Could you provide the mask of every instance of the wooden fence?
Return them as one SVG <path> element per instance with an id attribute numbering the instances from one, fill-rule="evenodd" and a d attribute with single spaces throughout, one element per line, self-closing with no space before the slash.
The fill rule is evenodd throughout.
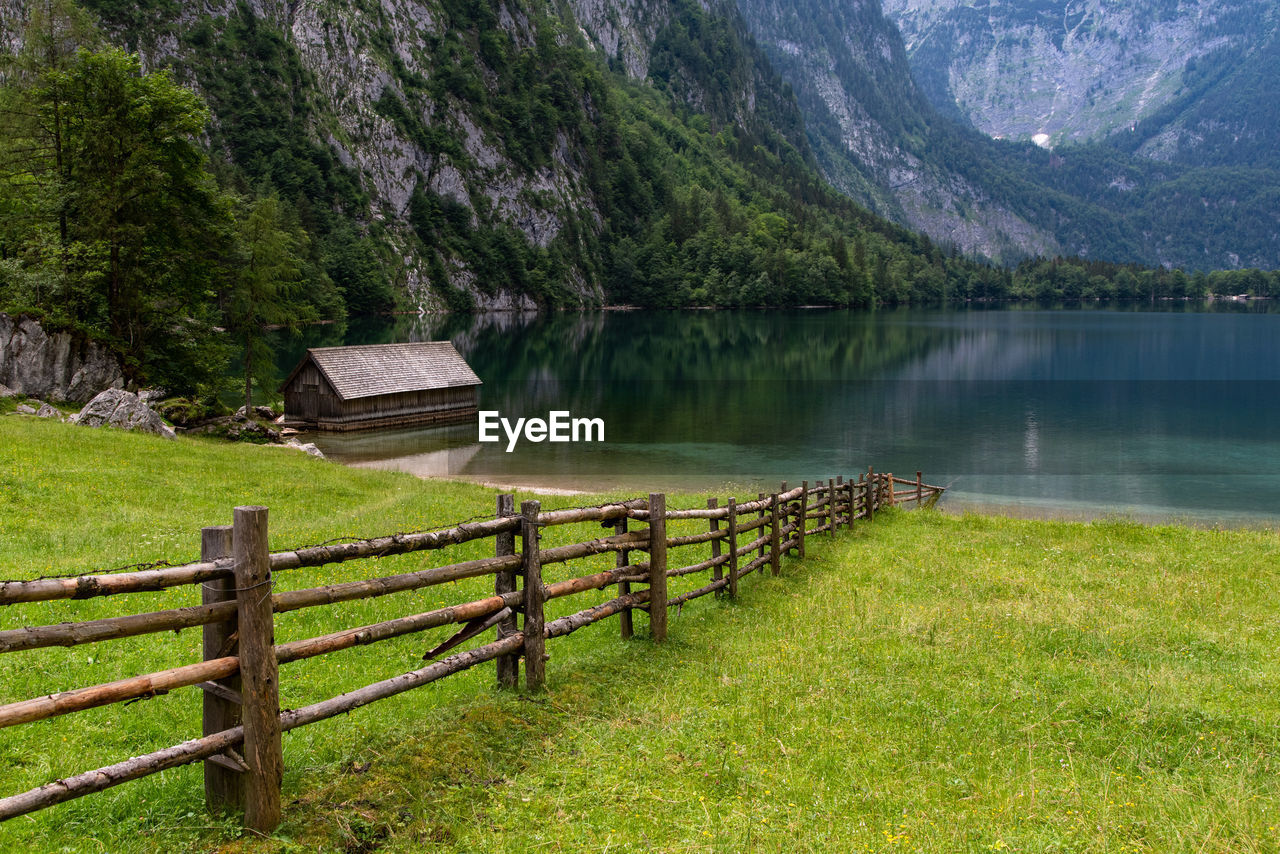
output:
<path id="1" fill-rule="evenodd" d="M 758 496 L 754 501 L 708 499 L 705 508 L 668 510 L 662 493 L 614 504 L 543 512 L 537 500 L 524 501 L 516 512 L 513 495 L 498 495 L 496 517 L 447 529 L 269 553 L 266 507 L 235 507 L 232 525 L 203 529 L 200 562 L 138 571 L 0 583 L 0 606 L 151 591 L 198 583 L 203 591 L 201 605 L 125 616 L 0 631 L 0 653 L 89 643 L 198 626 L 204 627 L 202 662 L 0 706 L 0 729 L 197 685 L 203 692 L 203 735 L 193 740 L 0 799 L 0 822 L 187 763 L 204 761 L 206 799 L 211 810 L 243 809 L 245 826 L 267 833 L 281 819 L 282 733 L 342 714 L 488 661 L 496 661 L 498 684 L 515 688 L 522 658 L 527 688 L 540 689 L 545 679 L 545 643 L 608 617 L 619 615 L 622 637 L 631 637 L 633 611 L 647 611 L 651 639 L 666 638 L 668 609 L 708 594 L 736 596 L 742 578 L 767 566 L 776 575 L 784 552 L 805 554 L 807 538 L 874 515 L 879 508 L 905 502 L 934 504 L 943 488 L 871 471 L 855 480 L 841 478 Z M 451 624 L 462 624 L 456 634 L 426 655 L 430 660 L 485 632 L 496 631 L 496 639 L 414 670 L 301 708 L 280 712 L 279 665 Z M 275 644 L 274 614 L 412 590 L 478 576 L 494 576 L 493 596 L 299 641 Z M 495 556 L 401 574 L 273 593 L 273 575 L 288 570 L 448 547 L 484 538 L 495 540 Z M 543 566 L 616 552 L 615 568 L 551 583 L 542 582 Z M 542 528 L 593 522 L 614 530 L 611 535 L 548 549 L 540 546 Z M 549 622 L 544 618 L 546 601 L 617 585 L 617 597 Z M 700 573 L 710 575 L 706 585 L 669 597 L 668 579 Z M 706 545 L 709 556 L 675 568 L 669 550 Z M 668 521 L 706 520 L 707 530 L 679 536 L 668 535 Z M 632 552 L 647 552 L 648 560 L 632 562 Z M 640 530 L 628 530 L 632 521 L 647 523 Z"/>

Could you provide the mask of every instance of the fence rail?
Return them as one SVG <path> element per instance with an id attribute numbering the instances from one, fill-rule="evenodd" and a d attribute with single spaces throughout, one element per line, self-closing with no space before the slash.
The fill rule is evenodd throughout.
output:
<path id="1" fill-rule="evenodd" d="M 204 761 L 206 801 L 211 810 L 243 809 L 245 826 L 266 833 L 281 819 L 282 734 L 496 659 L 499 685 L 516 687 L 523 660 L 526 686 L 534 691 L 545 683 L 545 643 L 616 615 L 624 638 L 633 635 L 633 611 L 647 611 L 651 639 L 665 640 L 668 610 L 705 595 L 736 597 L 741 579 L 768 566 L 776 576 L 783 553 L 805 554 L 807 540 L 899 503 L 934 504 L 944 488 L 870 470 L 856 480 L 839 478 L 758 496 L 754 501 L 708 499 L 706 508 L 667 509 L 664 494 L 593 507 L 542 512 L 538 501 L 525 501 L 517 513 L 512 495 L 499 495 L 495 518 L 440 530 L 268 553 L 266 507 L 235 507 L 233 525 L 203 529 L 200 561 L 184 565 L 108 574 L 0 583 L 0 606 L 161 590 L 182 585 L 201 584 L 202 605 L 139 614 L 0 631 L 0 654 L 53 646 L 72 646 L 197 626 L 204 628 L 203 661 L 0 706 L 0 729 L 198 685 L 204 694 L 202 737 L 0 799 L 0 822 L 187 763 Z M 427 666 L 295 710 L 279 710 L 279 665 L 449 625 L 461 625 L 454 635 L 427 654 Z M 404 592 L 480 576 L 494 576 L 494 595 L 307 639 L 275 644 L 274 614 Z M 495 543 L 495 555 L 412 572 L 270 594 L 274 572 L 448 547 L 491 537 Z M 544 584 L 543 567 L 611 553 L 617 555 L 613 569 Z M 619 588 L 617 597 L 548 622 L 544 614 L 547 601 L 613 586 Z M 543 548 L 540 542 L 544 528 L 594 522 L 614 533 L 569 545 Z M 669 597 L 667 580 L 707 572 L 709 583 Z M 709 555 L 686 565 L 671 566 L 670 551 L 709 544 Z M 670 536 L 667 523 L 706 520 L 707 531 Z M 451 649 L 493 630 L 497 639 L 441 659 Z M 647 553 L 648 560 L 632 562 L 632 552 Z"/>

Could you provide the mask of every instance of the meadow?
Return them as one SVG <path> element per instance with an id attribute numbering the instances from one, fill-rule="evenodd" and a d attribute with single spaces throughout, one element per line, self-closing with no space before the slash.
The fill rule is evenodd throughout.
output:
<path id="1" fill-rule="evenodd" d="M 701 599 L 672 614 L 668 643 L 650 644 L 639 615 L 637 637 L 623 642 L 612 619 L 551 645 L 545 693 L 499 692 L 489 665 L 285 736 L 285 822 L 270 839 L 240 835 L 235 821 L 205 815 L 199 766 L 177 769 L 0 825 L 0 851 L 931 851 L 1280 851 L 1280 704 L 1275 699 L 1280 667 L 1280 535 L 1274 530 L 1204 530 L 1109 519 L 1085 524 L 892 510 L 835 535 L 813 537 L 805 560 L 785 559 L 780 577 L 749 576 L 737 601 Z M 338 466 L 287 450 L 181 439 L 175 442 L 7 416 L 0 418 L 0 578 L 24 578 L 195 557 L 201 526 L 228 523 L 232 505 L 270 506 L 272 548 L 441 526 L 493 511 L 495 489 Z M 1 796 L 199 734 L 199 692 L 187 690 L 0 731 Z M 197 660 L 200 634 L 190 631 L 0 656 L 0 703 Z M 281 670 L 282 704 L 293 708 L 421 665 L 421 656 L 447 629 L 288 665 Z M 276 638 L 286 641 L 473 598 L 491 582 L 480 580 L 280 616 Z M 4 608 L 0 629 L 191 604 L 194 589 Z M 493 543 L 479 541 L 437 556 L 412 555 L 280 575 L 283 588 L 378 575 L 490 554 Z M 598 496 L 542 496 L 545 508 L 593 503 Z M 566 541 L 585 538 L 586 527 L 552 532 Z M 700 505 L 698 496 L 672 496 L 671 507 Z M 586 606 L 577 598 L 550 616 Z"/>

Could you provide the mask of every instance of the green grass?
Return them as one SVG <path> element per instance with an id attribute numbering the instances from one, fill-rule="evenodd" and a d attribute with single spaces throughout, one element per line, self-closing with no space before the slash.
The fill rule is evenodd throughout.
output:
<path id="1" fill-rule="evenodd" d="M 1210 531 L 1106 521 L 1084 524 L 892 511 L 833 538 L 812 538 L 807 560 L 787 560 L 781 577 L 750 576 L 737 603 L 697 600 L 672 618 L 670 642 L 620 641 L 612 620 L 549 645 L 548 691 L 532 697 L 495 691 L 489 666 L 286 736 L 285 822 L 274 839 L 237 838 L 233 825 L 203 815 L 199 768 L 177 769 L 0 826 L 0 850 L 493 851 L 1279 851 L 1280 536 L 1274 531 Z M 438 525 L 490 510 L 493 490 L 339 467 L 286 451 L 145 438 L 0 417 L 0 578 L 194 555 L 200 525 L 226 523 L 231 505 L 249 502 L 272 506 L 272 546 Z M 191 689 L 153 700 L 0 731 L 4 793 L 185 739 L 199 728 Z M 0 700 L 10 700 L 194 659 L 200 633 L 0 657 Z M 443 631 L 287 666 L 281 671 L 286 705 L 297 706 L 410 668 Z M 478 581 L 280 617 L 279 637 L 286 640 L 458 601 L 485 586 Z M 190 593 L 177 592 L 26 608 L 21 619 L 1 612 L 4 626 L 176 604 Z M 422 555 L 280 576 L 289 587 L 423 566 Z M 591 526 L 548 531 L 551 544 L 585 538 Z M 450 560 L 488 553 L 486 542 L 450 553 Z M 98 496 L 84 511 L 69 509 L 78 494 Z M 575 497 L 543 499 L 548 506 L 585 503 Z M 557 601 L 558 614 L 586 606 Z"/>

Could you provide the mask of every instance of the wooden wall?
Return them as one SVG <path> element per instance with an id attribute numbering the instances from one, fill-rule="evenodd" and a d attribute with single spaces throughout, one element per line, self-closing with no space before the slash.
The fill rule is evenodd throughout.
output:
<path id="1" fill-rule="evenodd" d="M 313 422 L 323 429 L 351 429 L 366 421 L 386 423 L 390 421 L 410 421 L 419 415 L 430 421 L 434 415 L 444 416 L 453 411 L 465 414 L 476 410 L 478 403 L 478 389 L 472 386 L 413 391 L 367 397 L 343 401 L 313 363 L 307 363 L 294 377 L 284 391 L 286 418 L 290 421 Z"/>

